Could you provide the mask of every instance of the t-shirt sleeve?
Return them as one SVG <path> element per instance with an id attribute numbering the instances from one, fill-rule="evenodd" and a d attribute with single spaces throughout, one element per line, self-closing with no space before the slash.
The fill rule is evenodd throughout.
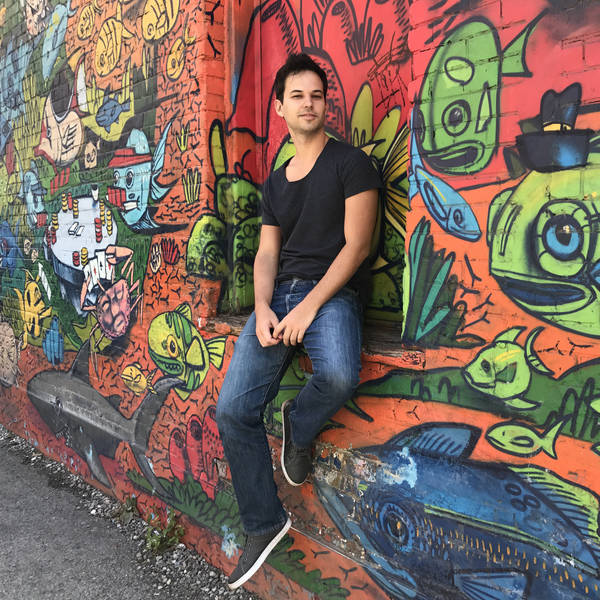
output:
<path id="1" fill-rule="evenodd" d="M 344 198 L 347 198 L 370 189 L 377 189 L 382 187 L 381 180 L 369 157 L 361 150 L 357 149 L 353 149 L 344 162 L 342 170 L 342 177 L 344 192 Z"/>
<path id="2" fill-rule="evenodd" d="M 271 207 L 270 178 L 267 178 L 263 186 L 262 193 L 261 209 L 262 225 L 280 226 L 274 215 Z"/>

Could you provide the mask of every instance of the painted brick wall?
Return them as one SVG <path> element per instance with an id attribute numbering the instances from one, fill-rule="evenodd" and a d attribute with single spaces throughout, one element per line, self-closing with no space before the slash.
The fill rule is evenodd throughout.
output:
<path id="1" fill-rule="evenodd" d="M 598 205 L 600 10 L 593 1 L 515 0 L 336 0 L 241 2 L 167 0 L 68 2 L 22 0 L 0 7 L 0 422 L 120 501 L 134 495 L 142 513 L 174 507 L 185 527 L 185 542 L 226 572 L 234 567 L 243 537 L 214 416 L 217 398 L 240 327 L 252 304 L 252 261 L 258 240 L 260 187 L 270 170 L 293 152 L 285 127 L 272 110 L 272 77 L 289 52 L 305 51 L 325 68 L 330 82 L 328 132 L 365 150 L 384 181 L 373 251 L 373 291 L 368 304 L 361 382 L 355 398 L 329 422 L 316 443 L 313 480 L 298 490 L 284 484 L 278 467 L 274 473 L 295 528 L 247 586 L 266 598 L 379 599 L 390 598 L 550 598 L 560 600 L 598 597 L 600 554 L 598 469 L 600 465 Z M 284 388 L 264 415 L 276 466 L 281 442 L 280 406 L 310 378 L 310 361 L 300 353 L 284 377 Z"/>

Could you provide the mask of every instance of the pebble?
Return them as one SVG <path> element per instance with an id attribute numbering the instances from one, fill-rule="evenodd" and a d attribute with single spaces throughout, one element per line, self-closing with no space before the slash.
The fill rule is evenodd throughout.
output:
<path id="1" fill-rule="evenodd" d="M 240 588 L 232 591 L 228 589 L 226 575 L 181 543 L 173 549 L 155 557 L 145 547 L 146 522 L 140 518 L 133 518 L 126 526 L 121 523 L 116 515 L 121 505 L 117 500 L 90 486 L 77 475 L 70 472 L 64 465 L 46 457 L 21 438 L 13 434 L 0 425 L 0 444 L 19 454 L 23 459 L 24 465 L 31 464 L 36 469 L 46 473 L 49 483 L 53 487 L 61 487 L 70 491 L 81 499 L 78 508 L 85 509 L 96 518 L 103 519 L 105 527 L 115 527 L 138 548 L 132 568 L 143 571 L 144 575 L 157 591 L 154 595 L 162 600 L 213 600 L 217 598 L 235 598 L 239 600 L 261 600 L 258 596 Z"/>

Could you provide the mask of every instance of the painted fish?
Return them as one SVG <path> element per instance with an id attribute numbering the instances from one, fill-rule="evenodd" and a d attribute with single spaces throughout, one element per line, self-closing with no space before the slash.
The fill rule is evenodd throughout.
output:
<path id="1" fill-rule="evenodd" d="M 540 434 L 533 427 L 517 421 L 510 421 L 497 424 L 488 429 L 485 437 L 490 444 L 500 451 L 520 457 L 532 457 L 543 451 L 552 458 L 556 459 L 555 442 L 565 424 L 571 420 L 572 414 L 550 425 L 546 431 Z"/>
<path id="2" fill-rule="evenodd" d="M 143 10 L 142 19 L 142 32 L 144 39 L 148 42 L 157 41 L 167 34 L 174 26 L 179 13 L 180 0 L 147 0 Z"/>
<path id="3" fill-rule="evenodd" d="M 226 336 L 215 337 L 208 341 L 204 340 L 193 324 L 190 305 L 184 302 L 174 310 L 160 314 L 154 318 L 150 325 L 148 332 L 149 353 L 151 358 L 164 373 L 178 378 L 184 384 L 177 387 L 175 391 L 184 400 L 188 398 L 190 394 L 200 386 L 206 377 L 211 364 L 220 370 L 222 364 L 225 348 Z"/>
<path id="4" fill-rule="evenodd" d="M 521 308 L 537 318 L 569 331 L 574 331 L 586 336 L 600 338 L 600 248 L 597 215 L 600 211 L 600 170 L 595 165 L 546 173 L 533 171 L 523 178 L 517 186 L 503 191 L 494 198 L 489 209 L 487 231 L 490 271 L 505 295 Z M 598 162 L 600 154 L 593 150 L 590 154 L 590 162 Z"/>
<path id="5" fill-rule="evenodd" d="M 315 489 L 325 509 L 345 539 L 358 541 L 365 552 L 364 567 L 372 579 L 392 598 L 440 600 L 451 598 L 502 600 L 551 599 L 596 597 L 599 583 L 600 541 L 598 522 L 600 498 L 588 489 L 568 481 L 546 469 L 532 465 L 520 466 L 472 460 L 471 454 L 481 435 L 480 428 L 454 423 L 428 423 L 408 429 L 381 445 L 361 448 L 345 454 L 345 461 L 332 454 L 317 461 L 313 480 Z"/>
<path id="6" fill-rule="evenodd" d="M 105 93 L 103 102 L 96 115 L 96 121 L 99 126 L 105 128 L 108 134 L 112 124 L 118 120 L 121 113 L 126 112 L 130 110 L 130 97 L 125 102 L 121 103 L 118 100 L 119 92 L 115 92 L 111 98 L 108 88 Z"/>
<path id="7" fill-rule="evenodd" d="M 488 165 L 498 147 L 501 77 L 526 77 L 531 75 L 525 61 L 527 43 L 532 32 L 544 13 L 542 13 L 524 27 L 522 31 L 502 49 L 499 42 L 498 32 L 488 20 L 480 18 L 468 19 L 453 29 L 438 47 L 427 68 L 414 114 L 420 134 L 421 155 L 430 167 L 439 172 L 451 175 L 471 174 L 480 171 Z"/>
<path id="8" fill-rule="evenodd" d="M 181 76 L 185 63 L 185 57 L 186 47 L 191 45 L 195 41 L 195 37 L 190 37 L 188 27 L 186 26 L 184 34 L 175 40 L 167 56 L 166 63 L 166 73 L 168 78 L 173 81 L 177 80 Z"/>
<path id="9" fill-rule="evenodd" d="M 91 36 L 94 28 L 96 14 L 101 14 L 102 10 L 99 8 L 97 0 L 91 0 L 93 1 L 84 6 L 80 14 L 77 27 L 77 34 L 80 40 L 85 40 Z"/>
<path id="10" fill-rule="evenodd" d="M 464 198 L 446 182 L 426 169 L 421 158 L 417 139 L 420 133 L 415 124 L 415 110 L 413 110 L 411 118 L 411 135 L 408 197 L 410 202 L 419 192 L 428 211 L 442 229 L 451 235 L 467 241 L 477 241 L 482 234 L 476 218 L 471 208 Z"/>
<path id="11" fill-rule="evenodd" d="M 81 347 L 69 371 L 50 369 L 37 374 L 28 381 L 27 393 L 31 402 L 54 435 L 65 438 L 65 443 L 87 463 L 93 477 L 108 488 L 112 486 L 99 455 L 114 459 L 119 444 L 126 442 L 130 447 L 140 469 L 155 493 L 165 500 L 172 500 L 171 494 L 164 489 L 154 472 L 152 464 L 146 455 L 152 429 L 170 391 L 178 382 L 176 378 L 164 377 L 155 383 L 156 394 L 147 393 L 130 419 L 124 417 L 119 410 L 121 398 L 117 395 L 103 396 L 90 384 L 89 371 L 90 343 L 88 339 Z"/>
<path id="12" fill-rule="evenodd" d="M 120 60 L 121 52 L 122 40 L 134 37 L 134 34 L 127 30 L 124 26 L 122 20 L 122 6 L 120 1 L 117 6 L 117 11 L 115 16 L 109 18 L 103 23 L 98 36 L 95 53 L 95 66 L 97 75 L 101 76 L 105 76 L 112 72 Z"/>
<path id="13" fill-rule="evenodd" d="M 148 391 L 151 393 L 156 393 L 156 392 L 152 384 L 152 380 L 157 370 L 157 368 L 145 375 L 139 362 L 135 362 L 125 367 L 121 373 L 121 377 L 127 387 L 137 396 Z"/>
<path id="14" fill-rule="evenodd" d="M 52 307 L 46 307 L 38 282 L 40 278 L 39 275 L 35 278 L 26 270 L 26 280 L 24 292 L 15 287 L 14 291 L 17 296 L 24 329 L 23 343 L 22 347 L 26 349 L 28 341 L 28 336 L 35 338 L 41 337 L 41 323 L 43 319 L 50 316 L 52 312 Z"/>
<path id="15" fill-rule="evenodd" d="M 531 331 L 526 340 L 524 347 L 516 343 L 516 338 L 524 331 L 525 327 L 514 327 L 503 332 L 494 338 L 493 342 L 480 351 L 471 362 L 463 370 L 463 375 L 466 381 L 472 388 L 505 401 L 505 404 L 519 410 L 526 410 L 540 407 L 540 402 L 529 400 L 522 397 L 529 387 L 532 375 L 532 368 L 540 374 L 553 375 L 552 371 L 545 367 L 533 349 L 533 343 L 544 327 L 538 327 Z"/>

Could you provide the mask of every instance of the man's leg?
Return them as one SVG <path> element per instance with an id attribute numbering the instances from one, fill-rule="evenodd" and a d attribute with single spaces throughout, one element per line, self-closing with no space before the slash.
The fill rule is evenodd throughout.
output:
<path id="1" fill-rule="evenodd" d="M 362 335 L 362 317 L 360 304 L 357 294 L 345 288 L 322 306 L 314 320 L 305 333 L 303 344 L 312 362 L 313 374 L 307 385 L 303 388 L 291 405 L 283 409 L 283 418 L 289 422 L 289 432 L 284 430 L 284 436 L 287 435 L 284 451 L 299 449 L 309 449 L 313 440 L 327 420 L 335 414 L 352 396 L 359 382 L 359 378 Z M 289 482 L 295 485 L 302 483 L 303 477 L 296 477 L 291 471 L 301 472 L 303 460 L 309 469 L 306 459 L 301 457 L 298 471 L 290 463 L 290 468 L 286 470 L 287 459 L 282 461 L 285 475 Z M 287 458 L 293 458 L 291 453 Z"/>
<path id="2" fill-rule="evenodd" d="M 248 535 L 261 535 L 280 529 L 288 518 L 278 497 L 273 475 L 272 461 L 263 421 L 264 408 L 277 394 L 279 384 L 295 350 L 280 344 L 268 347 L 261 347 L 255 332 L 255 316 L 253 312 L 236 343 L 232 359 L 219 395 L 216 414 L 217 422 L 231 474 L 244 530 Z"/>

